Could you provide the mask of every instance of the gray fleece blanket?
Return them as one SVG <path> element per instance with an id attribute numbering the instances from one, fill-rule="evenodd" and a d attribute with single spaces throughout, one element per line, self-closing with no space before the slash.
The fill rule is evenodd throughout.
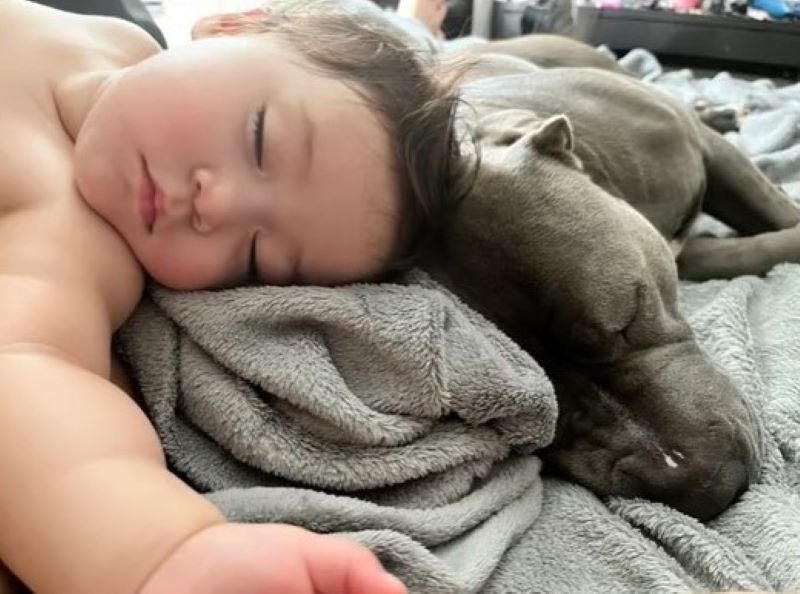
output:
<path id="1" fill-rule="evenodd" d="M 781 265 L 766 280 L 750 277 L 682 286 L 682 305 L 704 347 L 737 381 L 760 415 L 768 442 L 761 478 L 732 508 L 705 525 L 659 504 L 640 500 L 600 499 L 577 485 L 541 476 L 535 451 L 552 437 L 556 410 L 552 390 L 538 365 L 492 326 L 422 274 L 413 272 L 402 283 L 335 288 L 263 287 L 222 292 L 174 293 L 156 287 L 118 336 L 119 349 L 128 360 L 173 468 L 212 500 L 233 521 L 294 523 L 321 532 L 340 532 L 369 546 L 415 592 L 565 593 L 570 592 L 673 592 L 756 589 L 790 591 L 800 587 L 800 265 Z M 765 81 L 744 82 L 722 75 L 713 80 L 696 80 L 687 72 L 662 75 L 654 58 L 639 51 L 626 62 L 654 83 L 691 101 L 701 96 L 713 103 L 736 103 L 750 109 L 739 134 L 730 137 L 800 200 L 800 85 L 778 89 Z M 726 231 L 706 221 L 706 230 Z"/>
<path id="2" fill-rule="evenodd" d="M 538 459 L 529 453 L 549 443 L 555 430 L 556 406 L 552 387 L 539 366 L 506 336 L 420 273 L 411 273 L 402 283 L 340 287 L 261 287 L 219 292 L 177 293 L 155 288 L 118 336 L 119 349 L 128 360 L 173 468 L 220 507 L 231 521 L 287 522 L 321 532 L 345 533 L 371 547 L 415 592 L 477 591 L 486 582 L 507 549 L 534 523 L 541 509 L 542 491 Z"/>

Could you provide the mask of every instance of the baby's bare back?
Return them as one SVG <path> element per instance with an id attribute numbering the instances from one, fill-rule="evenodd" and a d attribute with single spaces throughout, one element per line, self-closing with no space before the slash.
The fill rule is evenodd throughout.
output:
<path id="1" fill-rule="evenodd" d="M 144 279 L 137 261 L 118 234 L 87 207 L 74 187 L 72 172 L 72 142 L 61 123 L 56 89 L 84 71 L 125 67 L 137 54 L 124 51 L 145 44 L 131 25 L 61 13 L 21 0 L 0 1 L 0 42 L 0 120 L 0 477 L 14 489 L 0 488 L 0 558 L 37 592 L 131 592 L 177 544 L 193 533 L 221 520 L 217 511 L 166 471 L 160 446 L 152 427 L 136 405 L 110 382 L 112 333 L 129 315 L 140 297 Z"/>

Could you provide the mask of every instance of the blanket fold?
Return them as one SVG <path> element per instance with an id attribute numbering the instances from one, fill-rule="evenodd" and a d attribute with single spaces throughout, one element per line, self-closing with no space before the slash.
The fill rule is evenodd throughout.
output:
<path id="1" fill-rule="evenodd" d="M 412 272 L 401 283 L 339 287 L 263 287 L 214 292 L 176 293 L 156 286 L 118 336 L 118 349 L 129 363 L 173 468 L 214 501 L 231 520 L 294 523 L 316 531 L 349 533 L 355 538 L 379 538 L 385 562 L 392 559 L 404 579 L 431 587 L 430 575 L 447 575 L 441 591 L 475 590 L 486 580 L 507 548 L 537 517 L 541 495 L 538 458 L 525 454 L 549 443 L 555 430 L 556 405 L 552 387 L 538 364 L 495 327 L 420 272 Z M 403 567 L 392 553 L 381 532 L 402 535 Z"/>

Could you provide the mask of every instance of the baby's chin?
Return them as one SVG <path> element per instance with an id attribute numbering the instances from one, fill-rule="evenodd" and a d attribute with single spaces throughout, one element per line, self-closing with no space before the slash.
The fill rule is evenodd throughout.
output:
<path id="1" fill-rule="evenodd" d="M 170 275 L 166 274 L 156 266 L 154 266 L 148 263 L 148 259 L 141 254 L 137 252 L 135 246 L 130 246 L 135 256 L 148 278 L 158 284 L 171 289 L 178 289 L 174 286 Z"/>
<path id="2" fill-rule="evenodd" d="M 149 278 L 156 283 L 168 289 L 179 291 L 189 291 L 212 290 L 217 289 L 222 287 L 215 287 L 199 278 L 189 275 L 166 271 L 156 266 L 149 266 L 145 263 L 137 256 L 140 264 Z"/>
<path id="3" fill-rule="evenodd" d="M 163 287 L 171 290 L 180 291 L 198 290 L 202 288 L 188 285 L 176 281 L 168 276 L 166 277 L 155 272 L 145 267 L 143 267 L 148 278 L 153 282 Z"/>

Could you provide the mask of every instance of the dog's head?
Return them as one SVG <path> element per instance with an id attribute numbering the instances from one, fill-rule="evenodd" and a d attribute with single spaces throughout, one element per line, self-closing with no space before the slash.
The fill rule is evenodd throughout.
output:
<path id="1" fill-rule="evenodd" d="M 556 441 L 543 454 L 551 467 L 602 495 L 638 496 L 661 501 L 703 520 L 720 513 L 756 477 L 760 455 L 760 428 L 736 385 L 700 349 L 675 302 L 676 272 L 667 245 L 631 208 L 608 195 L 585 174 L 574 150 L 572 125 L 563 115 L 540 119 L 527 110 L 497 110 L 480 119 L 477 132 L 483 159 L 474 188 L 452 220 L 446 233 L 451 261 L 447 264 L 454 287 L 471 305 L 492 319 L 541 361 L 556 386 L 560 410 Z M 579 263 L 565 254 L 580 242 L 602 242 L 602 249 L 583 249 Z M 619 214 L 604 220 L 602 204 L 613 203 L 631 225 L 621 228 Z M 645 290 L 635 283 L 641 277 L 637 262 L 640 257 L 646 262 L 651 286 Z M 633 279 L 635 290 L 625 291 L 622 284 Z M 643 252 L 630 253 L 631 240 Z M 582 295 L 590 276 L 593 289 Z M 647 250 L 661 250 L 650 260 Z"/>
<path id="2" fill-rule="evenodd" d="M 447 274 L 459 292 L 486 316 L 505 328 L 525 323 L 538 284 L 535 279 L 554 273 L 556 265 L 551 255 L 538 248 L 544 243 L 555 245 L 570 239 L 571 231 L 562 223 L 567 218 L 580 226 L 586 222 L 564 211 L 564 202 L 558 198 L 566 193 L 583 197 L 598 190 L 581 170 L 581 164 L 573 150 L 573 132 L 569 120 L 562 115 L 542 119 L 528 109 L 493 110 L 478 120 L 474 135 L 480 159 L 471 191 L 457 207 L 450 210 L 444 228 L 443 238 Z M 558 236 L 542 238 L 552 232 Z"/>
<path id="3" fill-rule="evenodd" d="M 760 463 L 761 442 L 759 425 L 743 395 L 724 371 L 715 366 L 692 340 L 636 352 L 607 367 L 581 368 L 577 366 L 559 366 L 549 369 L 558 394 L 559 416 L 556 438 L 543 456 L 551 467 L 602 495 L 641 497 L 662 502 L 701 520 L 710 519 L 726 509 L 757 476 Z"/>

